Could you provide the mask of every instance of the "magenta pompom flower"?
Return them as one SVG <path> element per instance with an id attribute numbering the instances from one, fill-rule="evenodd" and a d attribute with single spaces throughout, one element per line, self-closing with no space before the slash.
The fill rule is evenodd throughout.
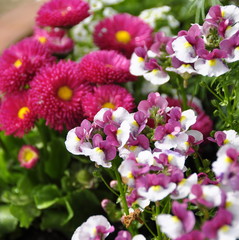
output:
<path id="1" fill-rule="evenodd" d="M 0 59 L 0 91 L 7 93 L 15 92 L 26 88 L 26 86 L 32 79 L 42 66 L 54 62 L 55 58 L 51 56 L 50 52 L 37 41 L 31 38 L 27 38 L 8 48 L 10 49 L 5 50 L 3 54 Z"/>
<path id="2" fill-rule="evenodd" d="M 26 168 L 29 169 L 34 167 L 37 163 L 39 159 L 39 152 L 37 148 L 33 146 L 29 145 L 25 145 L 23 146 L 22 146 L 18 154 L 18 161 L 19 161 L 21 166 Z"/>
<path id="3" fill-rule="evenodd" d="M 62 27 L 71 27 L 77 24 L 87 17 L 89 16 L 89 5 L 87 2 L 80 0 L 52 0 L 42 5 L 37 14 L 36 20 L 37 24 L 41 26 Z"/>
<path id="4" fill-rule="evenodd" d="M 36 115 L 32 108 L 31 104 L 29 100 L 29 96 L 28 92 L 22 92 L 20 93 L 16 93 L 5 97 L 1 104 L 0 109 L 0 130 L 5 131 L 6 136 L 7 135 L 13 135 L 18 137 L 22 137 L 25 133 L 29 132 L 30 130 L 34 125 L 34 123 L 36 119 Z"/>
<path id="5" fill-rule="evenodd" d="M 121 52 L 128 57 L 130 57 L 136 47 L 140 47 L 149 46 L 152 42 L 152 28 L 146 23 L 138 17 L 125 13 L 121 14 L 118 14 L 103 20 L 96 25 L 93 37 L 96 45 L 102 49 L 111 49 L 116 50 Z"/>
<path id="6" fill-rule="evenodd" d="M 53 54 L 59 55 L 63 55 L 67 54 L 72 51 L 74 47 L 74 43 L 72 39 L 67 36 L 67 31 L 63 29 L 57 28 L 42 28 L 36 27 L 34 31 L 34 35 L 33 37 L 37 40 L 44 46 Z"/>
<path id="7" fill-rule="evenodd" d="M 79 65 L 82 76 L 84 80 L 95 83 L 121 83 L 136 80 L 136 77 L 131 75 L 129 71 L 130 61 L 126 57 L 119 53 L 113 50 L 107 51 L 109 50 L 100 50 L 98 51 L 92 52 L 84 56 L 81 61 Z"/>
<path id="8" fill-rule="evenodd" d="M 123 107 L 124 108 L 128 111 L 130 112 L 134 109 L 135 105 L 134 104 L 134 100 L 131 94 L 124 88 L 120 86 L 112 84 L 108 84 L 110 85 L 103 85 L 95 88 L 93 93 L 89 93 L 83 98 L 82 102 L 82 106 L 85 116 L 86 116 L 91 120 L 92 120 L 97 112 L 102 108 L 109 108 L 115 110 L 119 107 Z"/>
<path id="9" fill-rule="evenodd" d="M 82 119 L 81 100 L 82 96 L 87 93 L 91 91 L 91 87 L 88 83 L 83 83 L 81 77 L 79 73 L 77 64 L 75 62 L 67 61 L 69 62 L 61 61 L 59 63 L 52 66 L 44 69 L 37 75 L 31 83 L 31 91 L 30 89 L 31 96 L 31 100 L 33 103 L 35 111 L 38 113 L 40 118 L 44 118 L 46 120 L 46 124 L 55 129 L 61 131 L 65 128 L 70 129 L 80 124 Z"/>

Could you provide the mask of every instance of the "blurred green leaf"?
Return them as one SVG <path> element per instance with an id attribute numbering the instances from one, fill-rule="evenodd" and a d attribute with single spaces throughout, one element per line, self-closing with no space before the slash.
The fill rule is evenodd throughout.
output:
<path id="1" fill-rule="evenodd" d="M 48 175 L 53 178 L 56 179 L 60 178 L 63 174 L 69 162 L 70 158 L 70 154 L 66 149 L 64 142 L 64 140 L 59 138 L 55 138 L 49 143 L 48 148 L 49 146 L 49 158 L 47 159 L 45 159 L 45 170 Z"/>
<path id="2" fill-rule="evenodd" d="M 0 236 L 2 236 L 4 234 L 12 232 L 15 230 L 18 222 L 17 218 L 12 215 L 11 213 L 8 205 L 1 205 L 0 208 Z"/>
<path id="3" fill-rule="evenodd" d="M 59 199 L 61 194 L 60 195 L 60 190 L 58 189 L 56 185 L 47 185 L 40 188 L 37 188 L 37 189 L 34 195 L 34 199 L 36 204 L 36 207 L 39 209 L 45 209 L 55 204 Z"/>
<path id="4" fill-rule="evenodd" d="M 55 207 L 48 209 L 43 214 L 42 218 L 41 227 L 42 229 L 55 228 L 60 228 L 67 223 L 73 218 L 74 214 L 74 213 L 71 206 L 69 202 L 66 198 L 62 198 L 61 200 L 60 198 Z"/>
<path id="5" fill-rule="evenodd" d="M 12 205 L 10 207 L 10 211 L 14 217 L 15 216 L 18 219 L 20 223 L 20 227 L 23 227 L 28 228 L 31 224 L 34 219 L 39 216 L 41 212 L 36 208 L 34 204 L 30 204 L 22 206 Z"/>

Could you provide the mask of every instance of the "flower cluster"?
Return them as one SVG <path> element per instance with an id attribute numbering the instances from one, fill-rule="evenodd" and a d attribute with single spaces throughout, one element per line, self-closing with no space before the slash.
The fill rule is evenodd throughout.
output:
<path id="1" fill-rule="evenodd" d="M 238 22 L 239 8 L 233 5 L 225 6 L 216 5 L 210 8 L 202 26 L 198 24 L 193 24 L 188 31 L 181 30 L 176 37 L 168 37 L 162 32 L 158 32 L 155 37 L 154 43 L 149 48 L 136 48 L 131 59 L 131 73 L 138 76 L 143 75 L 145 79 L 150 81 L 151 83 L 160 85 L 166 83 L 170 78 L 167 71 L 175 72 L 187 80 L 191 75 L 196 74 L 209 77 L 222 75 L 230 70 L 226 63 L 238 61 L 238 32 L 239 34 Z"/>
<path id="2" fill-rule="evenodd" d="M 130 114 L 126 109 L 120 107 L 115 110 L 103 108 L 95 115 L 93 123 L 85 119 L 81 125 L 69 131 L 65 144 L 68 150 L 74 154 L 87 156 L 99 166 L 110 168 L 115 165 L 114 160 L 117 154 L 122 160 L 117 170 L 120 174 L 123 183 L 127 188 L 125 195 L 127 206 L 135 212 L 139 207 L 142 214 L 148 208 L 164 200 L 172 203 L 172 214 L 166 213 L 155 213 L 155 220 L 161 231 L 171 239 L 179 240 L 184 239 L 194 239 L 196 235 L 199 240 L 212 239 L 235 239 L 239 237 L 238 226 L 238 206 L 237 202 L 239 181 L 238 168 L 238 134 L 233 130 L 215 132 L 215 138 L 209 138 L 209 140 L 217 143 L 220 148 L 217 154 L 217 159 L 211 166 L 216 178 L 212 180 L 204 173 L 185 175 L 186 168 L 185 163 L 189 156 L 198 152 L 199 143 L 203 142 L 203 134 L 196 130 L 189 130 L 196 121 L 195 112 L 191 109 L 184 111 L 179 107 L 169 107 L 167 100 L 158 93 L 151 93 L 146 100 L 141 101 L 138 106 L 138 111 Z M 131 240 L 132 236 L 128 231 L 120 232 L 115 239 Z M 202 211 L 206 214 L 204 222 L 196 226 L 196 214 Z M 73 237 L 78 233 L 78 239 L 91 239 L 83 237 L 90 232 L 86 228 L 84 233 L 77 230 Z M 127 227 L 131 224 L 126 221 L 126 215 L 121 219 Z M 137 235 L 132 239 L 147 239 L 141 235 Z M 95 229 L 105 229 L 100 222 Z M 209 211 L 217 211 L 210 219 Z M 139 216 L 132 215 L 133 220 L 140 220 Z M 107 205 L 109 201 L 103 204 Z M 78 229 L 82 229 L 83 225 Z"/>

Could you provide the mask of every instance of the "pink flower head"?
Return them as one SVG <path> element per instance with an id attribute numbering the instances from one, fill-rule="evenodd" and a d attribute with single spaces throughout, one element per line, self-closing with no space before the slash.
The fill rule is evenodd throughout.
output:
<path id="1" fill-rule="evenodd" d="M 10 93 L 18 91 L 26 88 L 26 86 L 32 79 L 42 66 L 51 63 L 55 60 L 47 50 L 37 41 L 31 38 L 27 38 L 23 40 L 12 46 L 8 49 L 6 49 L 0 59 L 0 73 L 1 71 L 0 80 L 0 90 L 3 92 Z"/>
<path id="2" fill-rule="evenodd" d="M 89 16 L 89 5 L 87 2 L 80 0 L 52 0 L 42 5 L 37 14 L 36 21 L 39 26 L 63 27 L 71 27 L 77 24 L 87 17 Z"/>
<path id="3" fill-rule="evenodd" d="M 37 148 L 31 145 L 25 145 L 23 146 L 22 146 L 18 154 L 18 159 L 22 167 L 28 168 L 29 169 L 34 167 L 35 166 L 39 159 L 39 152 Z"/>
<path id="4" fill-rule="evenodd" d="M 102 108 L 109 108 L 115 110 L 119 107 L 122 107 L 129 111 L 129 112 L 133 110 L 134 106 L 134 100 L 131 94 L 124 88 L 120 86 L 112 84 L 108 84 L 110 85 L 104 85 L 97 87 L 94 88 L 94 92 L 92 93 L 86 93 L 86 94 L 82 100 L 82 105 L 83 111 L 85 116 L 92 120 L 97 112 Z"/>
<path id="5" fill-rule="evenodd" d="M 20 92 L 18 93 L 12 94 L 5 97 L 2 102 L 0 108 L 0 130 L 5 131 L 6 136 L 7 135 L 13 135 L 18 137 L 22 137 L 25 133 L 29 132 L 30 130 L 34 125 L 34 123 L 36 119 L 36 114 L 34 110 L 32 105 L 29 100 L 29 96 L 28 92 Z"/>
<path id="6" fill-rule="evenodd" d="M 168 103 L 166 99 L 161 96 L 160 95 L 160 94 L 156 92 L 157 93 L 150 93 L 148 96 L 147 100 L 143 100 L 139 103 L 138 108 L 138 110 L 143 112 L 143 113 L 149 117 L 152 113 L 152 111 L 156 112 L 157 114 L 162 115 L 164 114 L 166 109 L 168 105 Z"/>
<path id="7" fill-rule="evenodd" d="M 58 28 L 42 28 L 36 27 L 34 31 L 34 35 L 33 37 L 37 40 L 44 46 L 53 54 L 60 55 L 64 55 L 72 51 L 74 46 L 74 43 L 72 39 L 67 36 L 67 34 L 66 30 Z"/>
<path id="8" fill-rule="evenodd" d="M 55 129 L 61 131 L 65 128 L 70 129 L 78 125 L 82 121 L 81 101 L 83 94 L 91 91 L 91 87 L 86 83 L 83 83 L 76 63 L 70 61 L 66 62 L 61 60 L 59 63 L 54 65 L 50 67 L 44 68 L 35 78 L 31 83 L 31 100 L 34 104 L 34 109 L 39 115 L 39 117 L 46 119 L 46 124 Z"/>
<path id="9" fill-rule="evenodd" d="M 97 83 L 120 83 L 125 82 L 132 81 L 136 80 L 136 77 L 131 75 L 129 71 L 130 61 L 126 57 L 119 53 L 113 50 L 110 51 L 106 50 L 100 50 L 98 51 L 92 52 L 88 54 L 83 57 L 80 63 L 80 70 L 82 75 L 85 80 L 90 82 Z"/>
<path id="10" fill-rule="evenodd" d="M 112 17 L 107 18 L 103 20 L 96 25 L 94 35 L 93 34 L 95 44 L 102 49 L 113 49 L 121 52 L 128 57 L 130 57 L 136 47 L 141 47 L 145 46 L 149 47 L 152 42 L 152 29 L 149 25 L 144 22 L 139 18 L 126 13 L 121 14 L 117 14 Z"/>
<path id="11" fill-rule="evenodd" d="M 210 220 L 205 222 L 202 227 L 202 231 L 208 239 L 217 239 L 218 233 L 219 230 L 224 226 L 230 226 L 232 222 L 233 218 L 232 213 L 224 209 L 219 209 L 214 218 Z"/>
<path id="12" fill-rule="evenodd" d="M 96 215 L 88 218 L 86 222 L 85 222 L 80 226 L 76 229 L 72 237 L 72 240 L 102 240 L 106 238 L 109 234 L 110 233 L 114 231 L 114 227 L 110 225 L 110 224 L 106 218 L 104 216 L 100 215 Z"/>
<path id="13" fill-rule="evenodd" d="M 196 102 L 188 102 L 188 106 L 189 106 L 194 110 L 196 111 L 197 115 L 197 119 L 195 124 L 194 124 L 190 127 L 191 129 L 200 131 L 204 136 L 205 138 L 208 137 L 213 128 L 213 122 L 210 118 Z M 167 97 L 167 100 L 170 107 L 174 106 L 178 106 L 181 107 L 181 105 L 180 100 Z"/>

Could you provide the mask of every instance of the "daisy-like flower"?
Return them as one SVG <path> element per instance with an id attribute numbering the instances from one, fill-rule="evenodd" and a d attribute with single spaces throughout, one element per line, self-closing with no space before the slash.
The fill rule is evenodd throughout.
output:
<path id="1" fill-rule="evenodd" d="M 29 169 L 34 167 L 37 163 L 39 159 L 39 152 L 37 148 L 31 145 L 25 145 L 23 146 L 22 146 L 18 154 L 18 159 L 22 167 L 28 168 Z"/>
<path id="2" fill-rule="evenodd" d="M 53 54 L 60 55 L 64 55 L 72 51 L 74 46 L 74 43 L 72 39 L 67 36 L 67 34 L 66 30 L 58 28 L 42 28 L 36 27 L 34 30 L 34 35 L 33 37 L 37 40 L 44 46 Z"/>
<path id="3" fill-rule="evenodd" d="M 131 75 L 129 71 L 130 61 L 126 57 L 119 53 L 113 50 L 110 51 L 106 50 L 101 50 L 99 51 L 91 52 L 83 57 L 79 65 L 82 76 L 85 80 L 95 83 L 119 83 L 131 81 L 136 80 L 136 77 Z"/>
<path id="4" fill-rule="evenodd" d="M 59 63 L 47 68 L 43 69 L 35 78 L 31 83 L 31 100 L 34 104 L 34 109 L 39 115 L 39 117 L 46 119 L 46 124 L 55 129 L 61 131 L 65 128 L 70 129 L 77 126 L 82 120 L 81 101 L 83 94 L 91 91 L 91 87 L 87 83 L 83 83 L 79 73 L 78 68 L 76 63 L 70 61 L 66 62 L 61 60 Z"/>
<path id="5" fill-rule="evenodd" d="M 36 20 L 37 24 L 41 26 L 62 27 L 71 27 L 77 24 L 87 17 L 89 16 L 89 5 L 87 2 L 80 0 L 52 0 L 42 5 L 37 14 Z"/>
<path id="6" fill-rule="evenodd" d="M 114 227 L 110 225 L 110 224 L 106 218 L 104 216 L 100 215 L 96 215 L 88 218 L 86 222 L 85 222 L 80 226 L 76 229 L 71 239 L 74 240 L 100 240 L 98 239 L 104 240 L 109 234 L 110 233 L 114 231 Z"/>
<path id="7" fill-rule="evenodd" d="M 20 92 L 22 93 L 17 93 L 9 95 L 2 101 L 0 108 L 0 130 L 5 131 L 6 136 L 7 135 L 13 135 L 18 137 L 22 137 L 25 133 L 29 132 L 30 130 L 34 125 L 34 123 L 36 119 L 36 115 L 34 111 L 32 110 L 32 106 L 29 100 L 29 96 L 28 92 Z"/>
<path id="8" fill-rule="evenodd" d="M 27 38 L 5 50 L 0 59 L 0 73 L 1 71 L 0 80 L 0 90 L 3 92 L 10 93 L 18 91 L 24 89 L 26 86 L 32 79 L 42 66 L 52 62 L 56 59 L 51 56 L 50 52 L 37 41 L 31 38 Z"/>
<path id="9" fill-rule="evenodd" d="M 109 108 L 115 110 L 119 107 L 121 107 L 125 108 L 129 112 L 133 110 L 134 106 L 134 100 L 131 94 L 124 88 L 120 86 L 112 84 L 108 84 L 110 85 L 104 85 L 97 87 L 94 88 L 94 92 L 92 93 L 90 92 L 85 95 L 82 99 L 82 106 L 85 117 L 86 116 L 91 120 L 92 120 L 98 111 L 102 108 Z"/>
<path id="10" fill-rule="evenodd" d="M 121 52 L 128 57 L 130 57 L 136 47 L 141 47 L 146 46 L 148 47 L 152 42 L 152 28 L 146 23 L 138 17 L 128 14 L 124 13 L 122 14 L 117 14 L 112 17 L 107 18 L 103 20 L 96 25 L 94 34 L 93 36 L 95 44 L 102 49 L 113 49 Z"/>

